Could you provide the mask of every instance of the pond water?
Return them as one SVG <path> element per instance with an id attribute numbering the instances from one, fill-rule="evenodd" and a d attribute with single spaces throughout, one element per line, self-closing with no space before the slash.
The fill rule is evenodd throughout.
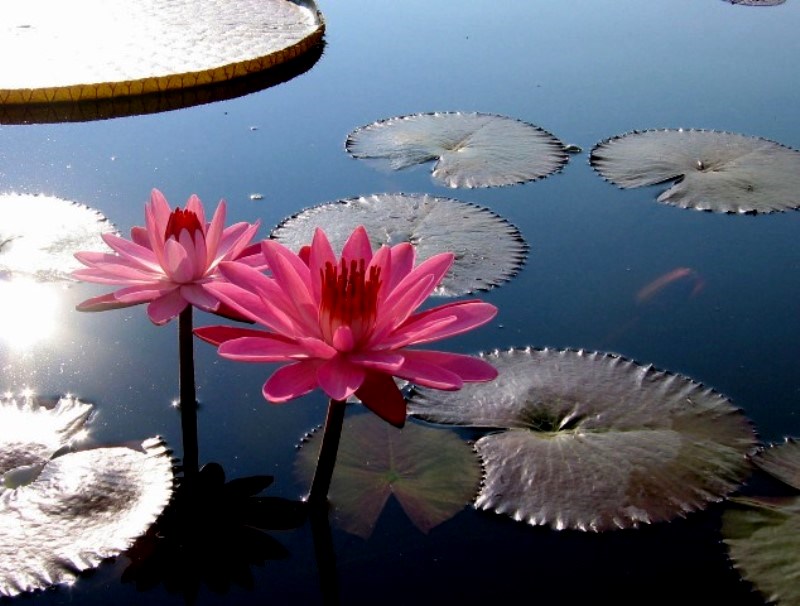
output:
<path id="1" fill-rule="evenodd" d="M 0 125 L 0 192 L 41 193 L 81 202 L 104 213 L 123 233 L 142 222 L 144 203 L 155 186 L 176 206 L 196 192 L 209 208 L 225 197 L 231 221 L 260 221 L 262 238 L 283 219 L 307 207 L 338 199 L 383 192 L 430 193 L 485 206 L 517 226 L 530 247 L 526 263 L 513 280 L 479 296 L 500 308 L 493 323 L 447 343 L 449 349 L 468 353 L 525 346 L 607 351 L 689 377 L 726 395 L 749 416 L 765 444 L 800 434 L 800 214 L 794 211 L 753 216 L 699 212 L 656 203 L 661 186 L 621 190 L 600 178 L 588 163 L 588 151 L 601 140 L 634 130 L 683 127 L 722 130 L 764 137 L 800 150 L 798 62 L 800 58 L 800 3 L 790 0 L 777 7 L 736 7 L 720 0 L 632 0 L 405 2 L 353 0 L 318 3 L 326 19 L 325 50 L 311 69 L 275 86 L 234 98 L 161 113 L 75 123 Z M 565 604 L 592 602 L 756 605 L 764 602 L 731 566 L 719 537 L 720 506 L 671 523 L 600 534 L 532 527 L 470 506 L 425 535 L 391 499 L 368 540 L 332 527 L 336 588 L 320 582 L 311 526 L 268 533 L 287 550 L 284 558 L 271 559 L 252 545 L 230 544 L 201 558 L 196 604 L 317 604 L 339 595 L 341 604 L 479 603 L 517 600 Z M 70 392 L 96 406 L 88 443 L 101 445 L 160 436 L 180 455 L 180 418 L 171 403 L 177 396 L 177 325 L 153 326 L 141 307 L 91 314 L 74 312 L 75 304 L 106 289 L 88 284 L 53 285 L 54 330 L 25 349 L 8 340 L 0 342 L 0 388 L 58 395 Z M 558 174 L 522 185 L 483 189 L 446 189 L 430 180 L 430 165 L 390 173 L 349 157 L 343 143 L 352 129 L 388 117 L 431 111 L 477 111 L 511 116 L 534 124 L 583 149 Z M 211 346 L 196 343 L 200 463 L 219 462 L 229 479 L 269 473 L 276 479 L 266 494 L 295 500 L 306 492 L 292 471 L 302 435 L 323 422 L 327 402 L 319 392 L 282 406 L 266 404 L 260 393 L 269 368 L 222 360 Z M 68 587 L 14 599 L 25 604 L 169 604 L 185 602 L 179 579 L 140 587 L 123 575 L 132 562 L 124 555 Z M 635 296 L 642 288 L 677 268 L 689 268 L 704 281 L 701 291 L 676 282 L 643 304 Z M 219 322 L 198 312 L 195 325 Z"/>

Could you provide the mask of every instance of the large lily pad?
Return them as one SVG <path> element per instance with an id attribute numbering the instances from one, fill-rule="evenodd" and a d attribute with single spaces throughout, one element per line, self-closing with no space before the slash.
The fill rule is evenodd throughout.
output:
<path id="1" fill-rule="evenodd" d="M 774 445 L 758 451 L 752 458 L 755 465 L 767 473 L 795 489 L 800 490 L 800 444 L 794 439 L 790 438 L 780 445 Z"/>
<path id="2" fill-rule="evenodd" d="M 590 163 L 603 177 L 622 188 L 632 188 L 674 181 L 672 186 L 657 197 L 658 201 L 686 208 L 732 213 L 766 213 L 800 208 L 800 152 L 770 140 L 726 132 L 688 129 L 636 131 L 608 139 L 596 145 L 590 155 Z"/>
<path id="3" fill-rule="evenodd" d="M 6 62 L 0 76 L 0 105 L 69 102 L 148 94 L 196 87 L 233 79 L 266 70 L 296 57 L 319 44 L 324 31 L 324 21 L 312 0 L 137 0 L 76 0 L 68 4 L 57 0 L 29 0 L 0 3 L 0 55 L 15 58 Z"/>
<path id="4" fill-rule="evenodd" d="M 5 481 L 0 484 L 0 494 L 7 485 L 16 484 L 10 472 L 24 468 L 40 468 L 59 450 L 72 444 L 83 430 L 92 412 L 92 405 L 81 401 L 70 395 L 64 396 L 52 402 L 27 391 L 17 395 L 7 394 L 0 399 L 0 473 Z"/>
<path id="5" fill-rule="evenodd" d="M 753 6 L 773 6 L 783 4 L 786 0 L 725 0 L 732 4 L 738 5 Z"/>
<path id="6" fill-rule="evenodd" d="M 395 117 L 363 126 L 351 132 L 346 141 L 346 149 L 354 158 L 386 160 L 392 169 L 399 169 L 436 160 L 432 174 L 434 181 L 448 187 L 474 188 L 509 185 L 539 179 L 561 170 L 568 160 L 564 145 L 553 135 L 537 126 L 508 117 L 482 113 L 436 112 Z"/>
<path id="7" fill-rule="evenodd" d="M 33 481 L 0 494 L 0 595 L 12 596 L 20 593 L 73 582 L 81 571 L 95 567 L 104 559 L 115 556 L 129 547 L 156 519 L 170 499 L 173 484 L 172 459 L 161 439 L 148 439 L 138 449 L 124 446 L 92 449 L 64 454 L 47 462 Z"/>
<path id="8" fill-rule="evenodd" d="M 346 531 L 364 538 L 370 536 L 389 497 L 393 494 L 416 527 L 425 533 L 458 513 L 475 497 L 481 478 L 481 466 L 473 449 L 452 431 L 427 427 L 411 423 L 399 430 L 371 414 L 360 414 L 345 420 L 335 469 L 329 494 L 337 524 Z M 304 484 L 310 484 L 316 464 L 320 439 L 315 433 L 300 451 L 296 464 L 297 475 Z"/>
<path id="9" fill-rule="evenodd" d="M 103 241 L 100 234 L 116 232 L 114 226 L 99 212 L 81 204 L 49 196 L 11 193 L 0 195 L 0 273 L 31 276 L 41 280 L 60 280 L 67 279 L 69 272 L 82 266 L 74 257 L 76 251 L 111 251 Z"/>
<path id="10" fill-rule="evenodd" d="M 527 348 L 485 354 L 484 358 L 497 367 L 500 376 L 491 383 L 465 385 L 458 393 L 416 388 L 409 401 L 409 413 L 429 421 L 498 430 L 481 437 L 475 444 L 485 466 L 485 482 L 475 503 L 476 507 L 504 513 L 534 525 L 601 531 L 672 519 L 722 499 L 739 486 L 751 469 L 745 456 L 757 443 L 749 420 L 723 396 L 687 378 L 606 353 Z"/>
<path id="11" fill-rule="evenodd" d="M 335 249 L 340 251 L 347 238 L 358 225 L 364 225 L 369 235 L 373 247 L 409 242 L 415 246 L 418 262 L 438 253 L 449 251 L 455 254 L 455 263 L 435 292 L 438 296 L 457 296 L 481 290 L 487 290 L 511 279 L 525 262 L 528 247 L 518 229 L 506 220 L 486 208 L 452 199 L 419 194 L 375 194 L 370 196 L 346 199 L 309 208 L 285 220 L 273 230 L 272 237 L 295 250 L 310 243 L 317 227 L 323 228 Z"/>
<path id="12" fill-rule="evenodd" d="M 800 524 L 800 496 L 787 497 L 760 497 L 734 498 L 723 514 L 722 534 L 732 562 L 743 578 L 751 582 L 763 595 L 769 603 L 792 605 L 800 604 Z"/>

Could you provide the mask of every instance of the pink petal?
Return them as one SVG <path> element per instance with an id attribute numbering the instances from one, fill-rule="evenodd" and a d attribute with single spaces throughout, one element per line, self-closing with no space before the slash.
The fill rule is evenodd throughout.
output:
<path id="1" fill-rule="evenodd" d="M 225 228 L 222 233 L 220 241 L 217 247 L 213 250 L 214 256 L 209 258 L 213 259 L 212 264 L 218 263 L 222 261 L 232 261 L 245 249 L 258 229 L 259 223 L 251 224 L 245 222 L 241 222 Z"/>
<path id="2" fill-rule="evenodd" d="M 189 282 L 192 278 L 192 263 L 187 250 L 178 242 L 171 237 L 164 243 L 164 270 L 171 280 L 178 283 Z"/>
<path id="3" fill-rule="evenodd" d="M 411 355 L 405 356 L 404 362 L 401 368 L 393 373 L 398 377 L 406 379 L 419 385 L 442 390 L 459 390 L 463 385 L 463 381 L 457 373 L 439 364 L 437 360 L 426 359 L 422 356 L 417 356 L 407 350 L 403 353 L 411 353 Z"/>
<path id="4" fill-rule="evenodd" d="M 140 284 L 130 286 L 118 290 L 113 293 L 115 297 L 120 301 L 127 304 L 135 304 L 152 301 L 169 293 L 178 288 L 174 285 L 169 283 L 151 282 L 150 283 Z"/>
<path id="5" fill-rule="evenodd" d="M 409 313 L 418 307 L 433 291 L 443 278 L 452 265 L 454 258 L 453 253 L 440 253 L 429 258 L 416 267 L 404 278 L 399 282 L 389 295 L 385 304 L 390 307 L 395 307 L 399 299 L 403 298 L 405 293 L 420 282 L 430 283 L 428 293 L 420 294 L 421 298 L 417 304 L 406 303 L 405 305 L 414 305 L 407 310 Z"/>
<path id="6" fill-rule="evenodd" d="M 197 257 L 197 247 L 195 241 L 187 229 L 182 229 L 179 235 L 178 242 L 184 250 L 186 254 L 186 277 L 176 273 L 174 277 L 176 282 L 184 283 L 195 280 L 203 276 L 206 268 L 205 259 L 205 244 L 203 241 L 202 254 L 202 258 Z M 169 244 L 165 244 L 165 251 L 166 251 Z M 167 257 L 169 260 L 169 253 Z"/>
<path id="7" fill-rule="evenodd" d="M 366 230 L 363 225 L 359 225 L 348 238 L 343 247 L 341 257 L 347 261 L 348 265 L 350 260 L 357 260 L 364 259 L 366 265 L 370 262 L 373 254 L 371 244 L 368 236 Z"/>
<path id="8" fill-rule="evenodd" d="M 399 428 L 404 426 L 406 418 L 406 402 L 399 389 L 391 376 L 378 373 L 368 373 L 364 381 L 355 394 L 363 404 L 382 419 Z"/>
<path id="9" fill-rule="evenodd" d="M 115 298 L 113 293 L 107 294 L 85 300 L 76 306 L 77 311 L 92 312 L 103 311 L 128 307 L 137 304 L 135 303 L 128 303 L 122 302 Z"/>
<path id="10" fill-rule="evenodd" d="M 245 337 L 226 341 L 219 346 L 218 354 L 223 357 L 234 360 L 248 362 L 281 362 L 310 359 L 317 356 L 310 355 L 305 343 L 300 342 L 272 333 L 263 332 L 259 336 Z"/>
<path id="11" fill-rule="evenodd" d="M 401 367 L 404 361 L 404 357 L 403 353 L 392 351 L 367 351 L 354 354 L 348 354 L 347 359 L 352 363 L 363 367 L 369 370 L 378 371 L 383 373 L 392 374 Z"/>
<path id="12" fill-rule="evenodd" d="M 162 325 L 168 322 L 174 318 L 187 307 L 188 303 L 181 295 L 179 289 L 175 289 L 167 294 L 152 301 L 147 308 L 147 312 L 150 319 L 155 325 Z"/>
<path id="13" fill-rule="evenodd" d="M 217 346 L 227 341 L 244 337 L 259 337 L 265 332 L 259 330 L 221 325 L 201 327 L 193 329 L 194 335 L 206 342 L 211 344 Z"/>
<path id="14" fill-rule="evenodd" d="M 391 250 L 388 246 L 381 246 L 375 253 L 367 268 L 367 275 L 369 275 L 372 268 L 376 268 L 380 273 L 380 281 L 381 285 L 379 290 L 377 303 L 379 308 L 383 305 L 383 303 L 390 292 L 388 285 L 391 280 L 392 270 L 393 272 Z"/>
<path id="15" fill-rule="evenodd" d="M 386 284 L 387 292 L 394 290 L 397 286 L 412 270 L 415 262 L 416 254 L 415 248 L 409 242 L 404 242 L 391 247 L 391 267 L 392 265 L 391 280 Z"/>
<path id="16" fill-rule="evenodd" d="M 320 386 L 332 399 L 343 401 L 352 396 L 364 381 L 366 374 L 364 369 L 349 362 L 341 356 L 337 356 L 322 363 L 317 372 L 317 378 Z"/>
<path id="17" fill-rule="evenodd" d="M 310 270 L 310 275 L 312 295 L 317 302 L 321 301 L 321 288 L 322 276 L 320 270 L 324 270 L 326 264 L 336 265 L 336 259 L 335 254 L 325 233 L 322 229 L 318 228 L 315 230 L 308 256 L 307 263 Z"/>
<path id="18" fill-rule="evenodd" d="M 401 297 L 396 297 L 393 305 L 386 303 L 379 308 L 377 317 L 369 343 L 374 346 L 382 342 L 385 337 L 398 325 L 403 323 L 407 318 L 425 299 L 432 289 L 433 277 L 429 275 L 418 280 L 407 289 Z"/>
<path id="19" fill-rule="evenodd" d="M 223 234 L 226 215 L 226 202 L 221 200 L 216 209 L 206 233 L 207 257 L 214 260 L 217 256 L 217 252 L 222 234 Z"/>
<path id="20" fill-rule="evenodd" d="M 318 361 L 303 361 L 281 367 L 271 375 L 262 388 L 263 395 L 269 402 L 281 403 L 304 395 L 316 388 L 318 384 L 317 375 Z"/>
<path id="21" fill-rule="evenodd" d="M 131 263 L 139 266 L 143 269 L 151 271 L 161 271 L 161 266 L 152 250 L 146 247 L 142 246 L 110 233 L 104 233 L 100 236 L 107 245 Z"/>
<path id="22" fill-rule="evenodd" d="M 498 375 L 498 371 L 490 364 L 484 360 L 477 357 L 460 354 L 428 350 L 410 350 L 406 349 L 402 351 L 406 359 L 415 362 L 421 362 L 438 366 L 456 374 L 465 382 L 485 382 L 495 379 Z"/>
<path id="23" fill-rule="evenodd" d="M 498 309 L 492 305 L 479 300 L 471 300 L 442 305 L 414 315 L 390 334 L 381 340 L 380 347 L 397 348 L 412 344 L 428 343 L 464 333 L 480 326 L 488 322 L 496 316 Z"/>
<path id="24" fill-rule="evenodd" d="M 147 272 L 121 264 L 107 264 L 85 269 L 79 269 L 71 272 L 71 276 L 75 279 L 90 282 L 119 285 L 126 284 L 155 282 L 166 277 L 162 274 L 156 274 L 152 272 Z"/>
<path id="25" fill-rule="evenodd" d="M 343 325 L 338 327 L 337 327 L 333 335 L 332 342 L 333 346 L 339 351 L 344 352 L 349 352 L 355 347 L 355 340 L 351 326 Z"/>
<path id="26" fill-rule="evenodd" d="M 276 305 L 265 305 L 261 296 L 256 292 L 244 289 L 234 283 L 212 282 L 205 286 L 216 297 L 235 311 L 251 320 L 275 331 L 290 337 L 294 336 L 298 333 L 297 324 Z"/>
<path id="27" fill-rule="evenodd" d="M 150 241 L 149 234 L 146 228 L 139 226 L 132 227 L 130 232 L 131 236 L 131 240 L 135 243 L 146 248 L 151 249 L 151 245 Z"/>
<path id="28" fill-rule="evenodd" d="M 219 299 L 210 292 L 204 284 L 187 284 L 180 286 L 181 296 L 192 305 L 200 309 L 207 311 L 213 311 L 219 306 Z"/>
<path id="29" fill-rule="evenodd" d="M 185 209 L 189 211 L 194 213 L 198 218 L 200 225 L 205 229 L 206 223 L 204 208 L 200 199 L 196 194 L 192 194 L 188 200 L 186 204 Z"/>
<path id="30" fill-rule="evenodd" d="M 166 230 L 171 210 L 166 200 L 158 190 L 154 189 L 151 193 L 150 201 L 145 206 L 145 225 L 151 244 L 150 248 L 155 256 L 159 265 L 163 265 L 164 250 L 163 249 Z"/>
<path id="31" fill-rule="evenodd" d="M 319 329 L 319 307 L 310 290 L 311 286 L 309 268 L 293 253 L 283 246 L 274 241 L 264 241 L 261 246 L 278 287 L 290 300 L 298 318 L 307 332 L 316 334 Z"/>

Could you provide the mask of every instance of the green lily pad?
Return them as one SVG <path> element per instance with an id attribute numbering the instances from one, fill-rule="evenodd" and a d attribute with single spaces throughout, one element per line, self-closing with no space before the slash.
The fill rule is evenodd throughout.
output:
<path id="1" fill-rule="evenodd" d="M 424 533 L 452 517 L 468 505 L 477 492 L 481 477 L 480 463 L 473 449 L 450 430 L 432 428 L 410 423 L 400 430 L 371 414 L 349 416 L 345 421 L 329 495 L 337 525 L 348 532 L 364 538 L 370 536 L 389 497 L 393 494 L 415 526 Z M 320 439 L 315 433 L 300 451 L 296 464 L 297 475 L 304 484 L 310 485 L 316 465 Z"/>
<path id="2" fill-rule="evenodd" d="M 733 498 L 723 514 L 722 535 L 732 562 L 743 578 L 752 583 L 769 603 L 791 605 L 800 604 L 800 526 L 800 496 L 788 497 L 761 497 Z"/>
<path id="3" fill-rule="evenodd" d="M 590 153 L 590 163 L 602 177 L 624 189 L 675 181 L 673 185 L 658 196 L 657 201 L 685 208 L 731 213 L 766 213 L 800 208 L 800 152 L 770 140 L 726 132 L 688 129 L 636 131 L 608 139 L 596 145 Z"/>
<path id="4" fill-rule="evenodd" d="M 568 160 L 564 144 L 551 134 L 537 126 L 508 117 L 482 113 L 436 112 L 394 117 L 361 127 L 350 133 L 345 144 L 346 150 L 355 158 L 387 161 L 390 167 L 395 170 L 436 160 L 432 174 L 434 181 L 450 188 L 472 188 L 502 186 L 536 180 L 561 170 Z"/>
<path id="5" fill-rule="evenodd" d="M 783 444 L 770 446 L 757 452 L 752 458 L 753 463 L 762 470 L 795 489 L 800 490 L 800 444 L 795 439 L 789 438 Z"/>
<path id="6" fill-rule="evenodd" d="M 33 480 L 0 495 L 0 596 L 11 596 L 60 584 L 72 584 L 80 572 L 98 566 L 102 560 L 116 556 L 131 546 L 136 538 L 145 532 L 169 502 L 173 487 L 172 459 L 163 442 L 154 438 L 145 441 L 137 448 L 123 446 L 92 449 L 64 454 L 46 462 Z"/>
<path id="7" fill-rule="evenodd" d="M 527 348 L 489 353 L 482 356 L 499 370 L 499 377 L 491 383 L 466 385 L 458 392 L 444 392 L 415 387 L 409 401 L 408 413 L 431 422 L 494 429 L 474 444 L 485 466 L 485 480 L 475 505 L 536 525 L 602 531 L 673 519 L 724 498 L 740 485 L 751 469 L 745 455 L 757 445 L 750 421 L 722 395 L 689 379 L 607 353 Z"/>
<path id="8" fill-rule="evenodd" d="M 112 252 L 100 237 L 104 233 L 115 233 L 115 228 L 101 213 L 81 204 L 49 196 L 11 193 L 0 195 L 0 273 L 31 276 L 39 280 L 66 280 L 70 272 L 83 266 L 73 257 L 76 251 Z"/>
<path id="9" fill-rule="evenodd" d="M 297 250 L 310 243 L 317 227 L 323 228 L 337 254 L 356 226 L 363 225 L 366 229 L 373 247 L 409 242 L 414 245 L 418 263 L 438 253 L 449 251 L 455 253 L 455 262 L 434 294 L 441 296 L 458 296 L 477 291 L 488 290 L 509 280 L 516 275 L 526 260 L 528 247 L 518 229 L 506 220 L 486 208 L 452 199 L 419 194 L 399 194 L 377 194 L 341 200 L 309 208 L 285 220 L 273 230 L 271 236 L 290 248 Z"/>

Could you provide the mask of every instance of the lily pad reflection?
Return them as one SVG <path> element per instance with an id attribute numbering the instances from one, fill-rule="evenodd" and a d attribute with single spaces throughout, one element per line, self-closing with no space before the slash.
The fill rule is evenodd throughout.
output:
<path id="1" fill-rule="evenodd" d="M 115 233 L 113 225 L 98 211 L 77 203 L 49 196 L 11 193 L 0 195 L 0 274 L 6 273 L 32 276 L 40 280 L 65 280 L 71 271 L 81 266 L 74 257 L 75 251 L 88 251 L 111 252 L 100 236 L 104 233 Z"/>
<path id="2" fill-rule="evenodd" d="M 458 296 L 481 290 L 488 290 L 512 278 L 525 262 L 528 247 L 518 229 L 506 220 L 486 208 L 452 199 L 419 194 L 379 194 L 341 200 L 309 208 L 285 220 L 273 230 L 272 237 L 295 251 L 310 243 L 317 227 L 323 227 L 338 255 L 347 238 L 358 225 L 364 225 L 371 239 L 373 247 L 409 242 L 414 245 L 418 262 L 445 251 L 452 251 L 455 255 L 454 264 L 435 292 L 438 296 Z"/>
<path id="3" fill-rule="evenodd" d="M 411 396 L 408 413 L 432 422 L 499 430 L 481 437 L 475 444 L 485 466 L 485 482 L 475 504 L 479 508 L 493 510 L 534 525 L 602 531 L 673 519 L 722 499 L 739 486 L 750 469 L 745 454 L 756 445 L 755 435 L 747 418 L 724 397 L 690 379 L 637 364 L 616 355 L 592 352 L 527 348 L 491 353 L 484 356 L 501 373 L 493 383 L 465 385 L 459 392 L 441 392 L 417 387 Z"/>
<path id="4" fill-rule="evenodd" d="M 167 504 L 172 493 L 172 460 L 163 442 L 158 439 L 148 439 L 138 449 L 127 447 L 108 447 L 68 453 L 48 461 L 34 480 L 13 490 L 4 490 L 0 498 L 0 595 L 12 596 L 20 593 L 73 582 L 81 571 L 95 567 L 104 559 L 116 556 L 129 547 L 155 520 Z"/>
<path id="5" fill-rule="evenodd" d="M 371 414 L 359 414 L 345 420 L 337 461 L 329 494 L 337 524 L 346 531 L 364 538 L 370 536 L 389 497 L 393 494 L 416 527 L 425 533 L 458 513 L 475 497 L 481 477 L 480 463 L 472 448 L 451 431 L 426 427 L 411 423 L 399 430 Z M 320 440 L 315 433 L 309 443 L 301 448 L 296 465 L 297 473 L 303 483 L 310 485 L 316 464 Z"/>
<path id="6" fill-rule="evenodd" d="M 551 134 L 537 126 L 508 117 L 481 113 L 437 112 L 402 116 L 376 122 L 356 129 L 347 138 L 346 149 L 354 158 L 387 160 L 392 169 L 399 169 L 436 160 L 431 177 L 438 183 L 451 188 L 473 188 L 509 185 L 539 179 L 561 170 L 568 160 L 564 144 Z"/>
<path id="7" fill-rule="evenodd" d="M 800 208 L 800 152 L 766 139 L 725 132 L 689 129 L 636 131 L 609 139 L 596 145 L 590 155 L 590 163 L 604 178 L 624 189 L 675 181 L 672 186 L 658 196 L 657 201 L 685 208 L 732 213 L 766 213 Z"/>

